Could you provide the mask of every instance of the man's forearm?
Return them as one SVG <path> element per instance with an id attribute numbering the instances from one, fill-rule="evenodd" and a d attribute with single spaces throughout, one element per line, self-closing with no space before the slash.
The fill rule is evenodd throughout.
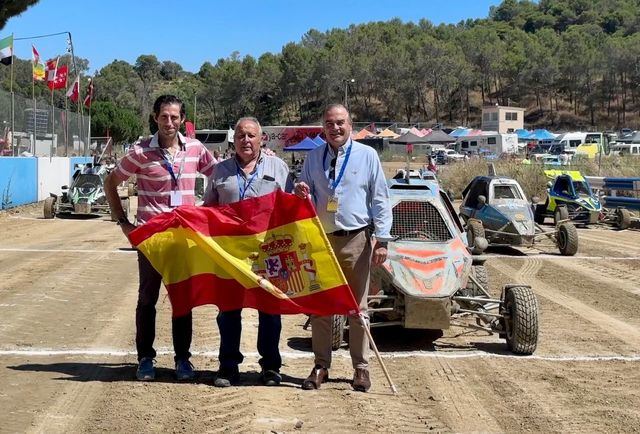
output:
<path id="1" fill-rule="evenodd" d="M 104 184 L 105 192 L 106 197 L 110 207 L 112 213 L 116 220 L 119 220 L 126 217 L 123 209 L 117 189 L 117 179 L 111 174 L 109 174 L 106 179 Z"/>

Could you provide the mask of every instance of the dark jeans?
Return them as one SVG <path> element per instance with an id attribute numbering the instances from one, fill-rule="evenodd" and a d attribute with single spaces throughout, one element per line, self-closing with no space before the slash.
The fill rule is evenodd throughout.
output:
<path id="1" fill-rule="evenodd" d="M 240 350 L 240 344 L 242 327 L 241 320 L 241 315 L 242 309 L 218 313 L 217 320 L 221 340 L 219 353 L 220 369 L 238 370 L 238 365 L 243 362 L 243 356 Z M 281 328 L 281 316 L 267 314 L 259 311 L 259 319 L 257 345 L 258 351 L 261 356 L 259 363 L 263 370 L 271 370 L 279 372 L 282 362 L 278 347 L 280 338 Z"/>
<path id="2" fill-rule="evenodd" d="M 136 312 L 136 346 L 139 360 L 146 357 L 155 358 L 156 352 L 153 346 L 155 335 L 156 304 L 158 300 L 162 281 L 161 276 L 152 266 L 148 260 L 142 253 L 138 252 L 139 284 L 139 291 Z M 189 351 L 192 338 L 192 314 L 190 314 L 177 318 L 172 318 L 172 327 L 173 343 L 176 361 L 180 359 L 189 359 L 191 355 Z"/>

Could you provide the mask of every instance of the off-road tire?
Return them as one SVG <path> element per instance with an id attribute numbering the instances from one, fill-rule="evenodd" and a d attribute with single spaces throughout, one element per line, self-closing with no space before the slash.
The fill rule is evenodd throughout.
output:
<path id="1" fill-rule="evenodd" d="M 529 355 L 533 353 L 537 347 L 538 335 L 538 301 L 533 291 L 529 287 L 521 286 L 516 286 L 507 289 L 504 295 L 504 300 L 503 311 L 505 327 L 505 337 L 509 350 L 515 354 L 524 355 Z"/>
<path id="2" fill-rule="evenodd" d="M 489 277 L 487 269 L 484 265 L 473 265 L 471 271 L 471 273 L 475 279 L 479 282 L 486 291 L 489 292 Z M 480 290 L 474 282 L 470 278 L 467 284 L 465 293 L 469 296 L 480 296 L 484 295 L 484 292 Z"/>
<path id="3" fill-rule="evenodd" d="M 545 204 L 538 204 L 535 206 L 534 213 L 534 221 L 539 225 L 543 225 L 545 221 L 546 215 L 547 205 Z"/>
<path id="4" fill-rule="evenodd" d="M 340 315 L 333 315 L 331 318 L 331 347 L 333 351 L 338 350 L 341 346 L 343 342 L 344 338 L 344 330 L 346 322 L 346 316 Z"/>
<path id="5" fill-rule="evenodd" d="M 562 205 L 563 206 L 557 206 L 555 211 L 554 214 L 554 224 L 557 226 L 561 221 L 570 219 L 569 218 L 569 214 L 568 210 L 566 206 Z"/>
<path id="6" fill-rule="evenodd" d="M 481 221 L 473 218 L 467 221 L 467 238 L 469 247 L 474 248 L 475 244 L 475 239 L 479 237 L 485 237 L 485 233 L 484 228 Z"/>
<path id="7" fill-rule="evenodd" d="M 559 225 L 556 233 L 557 245 L 560 252 L 563 256 L 573 256 L 577 253 L 579 242 L 578 232 L 574 224 L 570 222 L 566 222 Z"/>
<path id="8" fill-rule="evenodd" d="M 631 224 L 631 213 L 627 209 L 623 208 L 616 208 L 616 223 L 619 229 L 623 230 L 629 228 Z"/>
<path id="9" fill-rule="evenodd" d="M 55 216 L 55 206 L 56 198 L 50 196 L 45 199 L 44 204 L 43 210 L 44 212 L 44 218 L 47 219 L 53 219 Z"/>

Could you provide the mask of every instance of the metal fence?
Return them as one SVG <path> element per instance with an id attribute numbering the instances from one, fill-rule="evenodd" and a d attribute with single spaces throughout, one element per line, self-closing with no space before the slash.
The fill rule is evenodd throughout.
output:
<path id="1" fill-rule="evenodd" d="M 89 149 L 87 140 L 90 124 L 90 118 L 64 108 L 54 107 L 52 110 L 51 103 L 41 99 L 29 99 L 14 94 L 13 105 L 10 92 L 0 91 L 0 155 L 11 156 L 31 155 L 36 156 L 55 156 L 66 157 L 88 155 Z"/>

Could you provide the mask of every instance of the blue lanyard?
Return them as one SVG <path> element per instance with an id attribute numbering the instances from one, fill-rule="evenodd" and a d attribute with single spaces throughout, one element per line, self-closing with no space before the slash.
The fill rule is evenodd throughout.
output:
<path id="1" fill-rule="evenodd" d="M 255 171 L 247 181 L 241 174 L 241 169 L 237 164 L 237 175 L 236 173 L 237 178 L 239 194 L 239 199 L 242 200 L 245 198 L 245 195 L 251 184 L 258 174 L 259 164 L 260 163 L 256 163 Z M 244 181 L 243 183 L 243 179 L 245 179 Z"/>
<path id="2" fill-rule="evenodd" d="M 328 176 L 329 182 L 330 180 L 329 187 L 332 191 L 338 186 L 344 174 L 351 152 L 352 144 L 347 147 L 345 158 L 341 166 L 339 174 L 335 181 L 331 180 Z M 327 144 L 324 151 L 323 162 L 323 168 L 326 172 L 325 164 L 327 155 L 328 154 L 329 144 Z M 337 160 L 337 154 L 336 156 L 336 162 Z"/>
<path id="3" fill-rule="evenodd" d="M 179 179 L 183 170 L 185 160 L 184 155 L 180 164 L 178 174 L 176 175 L 173 169 L 173 165 L 167 158 L 165 153 L 166 151 L 160 150 L 163 160 L 163 164 L 170 175 L 175 184 L 177 189 Z"/>

